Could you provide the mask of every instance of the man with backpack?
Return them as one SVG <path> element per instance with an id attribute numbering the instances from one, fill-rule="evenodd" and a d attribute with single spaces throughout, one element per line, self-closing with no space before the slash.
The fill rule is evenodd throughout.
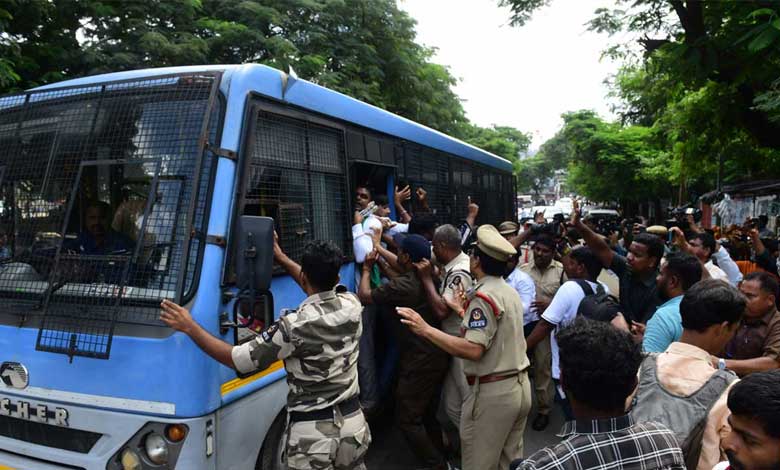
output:
<path id="1" fill-rule="evenodd" d="M 629 253 L 624 258 L 613 251 L 603 237 L 596 233 L 581 220 L 576 200 L 571 217 L 571 223 L 582 236 L 587 246 L 591 248 L 602 264 L 605 269 L 609 269 L 616 274 L 619 280 L 619 292 L 621 311 L 629 323 L 633 325 L 637 323 L 646 324 L 658 307 L 663 303 L 658 292 L 656 282 L 659 266 L 664 254 L 664 243 L 659 237 L 646 232 L 635 235 L 627 248 Z"/>
<path id="2" fill-rule="evenodd" d="M 661 354 L 650 354 L 642 363 L 638 390 L 630 413 L 635 422 L 655 421 L 665 425 L 674 431 L 683 451 L 688 469 L 710 470 L 721 460 L 720 441 L 728 432 L 728 412 L 726 401 L 729 387 L 738 379 L 735 373 L 725 370 L 725 362 L 721 359 L 715 368 L 710 359 L 723 349 L 737 330 L 746 307 L 746 299 L 736 288 L 723 281 L 708 279 L 697 283 L 686 292 L 680 304 L 680 312 L 683 329 L 679 342 L 674 342 Z"/>
<path id="3" fill-rule="evenodd" d="M 533 348 L 554 331 L 558 331 L 572 322 L 579 315 L 594 318 L 600 317 L 604 307 L 614 305 L 614 299 L 609 297 L 607 287 L 596 282 L 602 268 L 601 262 L 588 247 L 577 247 L 563 258 L 563 265 L 569 281 L 563 283 L 542 315 L 540 320 L 526 340 L 528 349 Z M 574 418 L 573 413 L 560 386 L 559 351 L 556 339 L 553 334 L 551 341 L 552 357 L 552 375 L 556 388 L 557 395 L 568 421 Z"/>

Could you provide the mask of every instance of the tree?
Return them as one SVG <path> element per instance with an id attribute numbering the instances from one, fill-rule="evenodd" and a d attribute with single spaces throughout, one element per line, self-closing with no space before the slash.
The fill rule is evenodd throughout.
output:
<path id="1" fill-rule="evenodd" d="M 530 136 L 517 129 L 506 126 L 495 126 L 484 128 L 469 124 L 465 128 L 458 133 L 465 141 L 494 154 L 502 157 L 512 162 L 517 161 L 521 155 L 525 154 L 530 146 L 531 140 Z"/>
<path id="2" fill-rule="evenodd" d="M 176 0 L 108 2 L 97 0 L 24 1 L 0 0 L 0 24 L 5 32 L 0 35 L 0 50 L 4 51 L 0 66 L 0 92 L 23 89 L 68 78 L 104 72 L 152 67 L 215 63 L 263 63 L 285 70 L 293 69 L 302 77 L 448 133 L 458 132 L 467 121 L 460 100 L 451 88 L 456 81 L 447 68 L 431 62 L 433 51 L 415 43 L 415 22 L 391 0 Z"/>
<path id="3" fill-rule="evenodd" d="M 531 193 L 537 197 L 544 187 L 547 181 L 554 176 L 554 170 L 549 161 L 539 154 L 522 160 L 517 160 L 513 163 L 518 192 L 523 193 Z"/>
<path id="4" fill-rule="evenodd" d="M 625 125 L 639 125 L 649 128 L 659 150 L 653 164 L 643 170 L 670 179 L 682 189 L 693 188 L 698 192 L 713 188 L 718 170 L 718 162 L 722 157 L 726 161 L 723 177 L 725 181 L 778 176 L 780 144 L 780 3 L 757 0 L 730 2 L 712 2 L 700 0 L 617 0 L 615 7 L 597 9 L 590 23 L 591 30 L 621 37 L 635 38 L 609 47 L 604 53 L 623 61 L 624 65 L 612 82 L 612 94 L 621 101 L 615 110 Z M 504 4 L 512 6 L 512 23 L 520 25 L 547 2 L 536 0 L 499 0 Z M 642 54 L 636 54 L 638 42 Z"/>

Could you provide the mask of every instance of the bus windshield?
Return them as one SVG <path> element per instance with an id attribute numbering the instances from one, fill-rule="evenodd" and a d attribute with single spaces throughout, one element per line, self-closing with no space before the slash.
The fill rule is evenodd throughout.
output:
<path id="1" fill-rule="evenodd" d="M 205 76 L 177 76 L 32 92 L 0 98 L 0 299 L 7 307 L 5 314 L 26 316 L 57 304 L 58 314 L 92 309 L 113 310 L 118 321 L 156 323 L 155 313 L 139 307 L 155 305 L 163 298 L 176 298 L 192 287 L 199 241 L 191 236 L 195 224 L 204 219 L 206 190 L 212 169 L 199 151 L 204 131 L 215 133 L 217 118 L 209 121 L 215 77 Z"/>

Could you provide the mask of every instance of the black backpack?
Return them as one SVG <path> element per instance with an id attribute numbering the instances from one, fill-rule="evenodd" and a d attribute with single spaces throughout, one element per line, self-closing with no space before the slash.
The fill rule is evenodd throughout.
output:
<path id="1" fill-rule="evenodd" d="M 618 300 L 613 295 L 606 293 L 603 286 L 597 283 L 597 289 L 595 293 L 590 284 L 586 281 L 582 279 L 573 279 L 583 291 L 585 295 L 578 307 L 577 314 L 593 320 L 608 322 L 612 321 L 621 310 Z"/>

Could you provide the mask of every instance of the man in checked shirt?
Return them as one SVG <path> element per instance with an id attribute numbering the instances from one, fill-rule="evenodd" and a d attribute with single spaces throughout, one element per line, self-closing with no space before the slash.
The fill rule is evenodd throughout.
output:
<path id="1" fill-rule="evenodd" d="M 651 422 L 635 423 L 625 411 L 627 399 L 637 385 L 637 372 L 642 360 L 641 346 L 635 343 L 630 335 L 606 323 L 580 318 L 557 334 L 560 354 L 561 382 L 575 415 L 575 420 L 567 423 L 559 435 L 565 438 L 560 444 L 542 449 L 524 460 L 515 461 L 510 468 L 525 470 L 559 470 L 624 469 L 685 470 L 683 455 L 673 432 L 661 424 Z"/>

